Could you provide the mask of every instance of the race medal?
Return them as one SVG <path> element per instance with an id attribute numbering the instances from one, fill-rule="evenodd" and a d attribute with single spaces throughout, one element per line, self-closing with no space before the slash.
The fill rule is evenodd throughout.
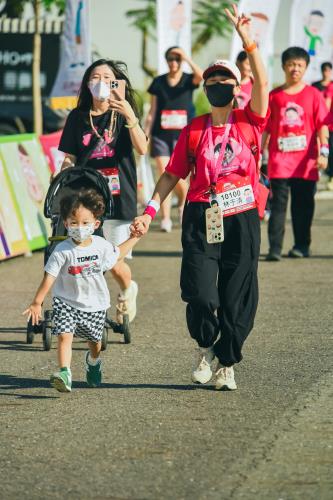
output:
<path id="1" fill-rule="evenodd" d="M 218 205 L 213 203 L 213 205 L 205 210 L 206 224 L 206 235 L 207 243 L 211 244 L 216 243 L 220 243 L 224 241 L 223 215 L 221 209 Z"/>
<path id="2" fill-rule="evenodd" d="M 280 151 L 285 152 L 293 152 L 302 151 L 306 149 L 307 147 L 307 139 L 306 135 L 289 135 L 291 136 L 278 137 L 278 146 Z"/>
<path id="3" fill-rule="evenodd" d="M 120 185 L 119 172 L 118 168 L 114 167 L 112 168 L 107 168 L 101 169 L 99 170 L 103 176 L 107 179 L 109 187 L 110 192 L 111 196 L 120 195 Z"/>
<path id="4" fill-rule="evenodd" d="M 170 130 L 182 130 L 187 124 L 187 110 L 162 110 L 161 115 L 161 129 Z"/>
<path id="5" fill-rule="evenodd" d="M 244 177 L 233 175 L 227 177 L 228 180 L 219 180 L 216 187 L 216 193 L 210 202 L 214 202 L 215 197 L 218 205 L 221 209 L 224 217 L 247 211 L 257 207 L 256 202 L 254 197 L 253 190 L 249 177 Z"/>

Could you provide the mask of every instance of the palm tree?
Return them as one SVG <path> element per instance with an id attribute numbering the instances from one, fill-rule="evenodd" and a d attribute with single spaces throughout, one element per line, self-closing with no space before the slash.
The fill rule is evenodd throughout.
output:
<path id="1" fill-rule="evenodd" d="M 196 2 L 197 5 L 193 11 L 194 19 L 192 22 L 196 36 L 195 40 L 192 46 L 192 52 L 195 53 L 201 50 L 214 36 L 223 37 L 230 34 L 232 29 L 224 14 L 224 8 L 230 7 L 232 3 L 237 3 L 239 0 L 201 0 Z M 127 11 L 126 16 L 133 19 L 131 25 L 137 28 L 142 34 L 142 62 L 141 66 L 145 73 L 151 77 L 155 77 L 156 71 L 147 64 L 147 44 L 149 38 L 155 38 L 156 20 L 156 0 L 138 0 L 146 3 L 142 8 Z"/>
<path id="2" fill-rule="evenodd" d="M 155 77 L 156 71 L 148 65 L 147 58 L 147 46 L 149 38 L 154 38 L 154 32 L 156 25 L 156 0 L 142 0 L 145 2 L 145 6 L 140 9 L 133 9 L 126 12 L 126 16 L 131 19 L 133 19 L 131 25 L 137 28 L 142 33 L 141 66 L 144 72 L 151 77 Z"/>
<path id="3" fill-rule="evenodd" d="M 232 32 L 232 28 L 224 13 L 224 9 L 230 7 L 232 3 L 237 3 L 238 0 L 232 2 L 229 0 L 201 0 L 197 2 L 197 7 L 193 10 L 194 18 L 192 23 L 197 33 L 194 43 L 192 45 L 192 53 L 198 53 L 213 37 L 217 36 L 221 38 L 227 36 Z"/>

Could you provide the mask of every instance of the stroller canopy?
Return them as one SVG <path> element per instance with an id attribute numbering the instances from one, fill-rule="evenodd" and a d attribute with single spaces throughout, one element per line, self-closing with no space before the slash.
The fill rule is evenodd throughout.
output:
<path id="1" fill-rule="evenodd" d="M 112 217 L 113 202 L 107 179 L 101 174 L 97 170 L 85 167 L 69 167 L 60 172 L 53 180 L 50 185 L 47 193 L 44 205 L 44 216 L 47 218 L 51 218 L 56 215 L 60 215 L 60 199 L 65 196 L 83 189 L 95 189 L 103 197 L 106 209 L 103 217 L 107 219 Z"/>

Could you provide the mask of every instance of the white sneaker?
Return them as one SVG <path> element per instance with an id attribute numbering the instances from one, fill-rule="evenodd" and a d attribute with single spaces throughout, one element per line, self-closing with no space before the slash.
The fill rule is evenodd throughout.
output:
<path id="1" fill-rule="evenodd" d="M 204 384 L 210 381 L 213 375 L 212 368 L 211 370 L 211 365 L 214 359 L 215 355 L 212 347 L 210 348 L 199 348 L 199 355 L 198 363 L 196 369 L 192 373 L 192 382 Z M 198 356 L 197 352 L 196 355 Z"/>
<path id="2" fill-rule="evenodd" d="M 216 383 L 215 388 L 218 390 L 236 390 L 237 388 L 234 377 L 234 371 L 232 366 L 230 367 L 225 367 L 219 363 L 215 374 L 216 378 Z"/>
<path id="3" fill-rule="evenodd" d="M 172 220 L 170 219 L 162 219 L 160 225 L 160 227 L 161 231 L 165 232 L 170 233 L 172 229 Z"/>
<path id="4" fill-rule="evenodd" d="M 129 316 L 129 322 L 133 321 L 136 315 L 136 300 L 138 292 L 138 286 L 136 282 L 132 280 L 129 287 L 120 294 L 118 296 L 116 308 L 117 312 L 116 313 L 116 321 L 121 324 L 123 323 L 123 315 L 126 314 Z"/>

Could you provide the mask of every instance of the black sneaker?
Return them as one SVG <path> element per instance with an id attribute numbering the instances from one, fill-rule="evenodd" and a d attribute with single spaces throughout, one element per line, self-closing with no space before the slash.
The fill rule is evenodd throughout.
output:
<path id="1" fill-rule="evenodd" d="M 270 251 L 267 255 L 265 259 L 266 261 L 273 262 L 278 262 L 282 260 L 281 254 L 274 252 Z"/>
<path id="2" fill-rule="evenodd" d="M 309 249 L 305 250 L 302 250 L 296 247 L 293 247 L 288 253 L 288 257 L 293 258 L 306 258 L 310 257 L 310 253 Z"/>

